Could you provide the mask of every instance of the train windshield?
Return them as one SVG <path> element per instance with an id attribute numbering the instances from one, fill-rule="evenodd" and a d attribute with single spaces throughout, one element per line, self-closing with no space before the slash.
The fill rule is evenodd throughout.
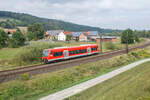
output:
<path id="1" fill-rule="evenodd" d="M 44 50 L 43 53 L 43 57 L 45 57 L 49 55 L 49 50 Z"/>

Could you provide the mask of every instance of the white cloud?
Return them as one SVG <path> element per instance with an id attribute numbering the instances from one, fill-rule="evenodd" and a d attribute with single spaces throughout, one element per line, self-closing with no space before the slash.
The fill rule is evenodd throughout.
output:
<path id="1" fill-rule="evenodd" d="M 149 9 L 150 11 L 150 5 L 149 7 L 150 1 L 148 0 L 8 0 L 0 0 L 0 10 L 5 10 L 17 12 L 27 13 L 42 17 L 57 19 L 73 22 L 79 24 L 81 24 L 93 26 L 108 28 L 116 28 L 120 29 L 129 28 L 129 27 L 135 29 L 150 29 L 150 25 L 148 21 L 150 20 L 150 14 Z"/>

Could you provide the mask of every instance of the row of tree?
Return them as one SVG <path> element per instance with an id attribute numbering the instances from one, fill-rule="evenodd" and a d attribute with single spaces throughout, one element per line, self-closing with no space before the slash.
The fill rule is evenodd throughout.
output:
<path id="1" fill-rule="evenodd" d="M 134 31 L 137 35 L 138 34 L 139 37 L 148 38 L 150 38 L 150 30 L 145 31 L 147 30 L 138 31 L 136 30 Z"/>
<path id="2" fill-rule="evenodd" d="M 45 32 L 43 27 L 40 23 L 36 23 L 28 26 L 28 31 L 26 35 L 23 35 L 19 29 L 15 32 L 13 33 L 11 37 L 9 37 L 7 33 L 6 33 L 2 30 L 0 30 L 0 48 L 9 46 L 12 47 L 16 47 L 23 46 L 25 44 L 25 40 L 31 41 L 32 40 L 38 40 L 44 38 L 44 36 Z M 129 44 L 136 42 L 139 42 L 140 41 L 139 36 L 140 33 L 137 33 L 140 31 L 133 31 L 130 29 L 126 29 L 128 30 L 124 30 L 121 34 L 121 43 L 126 43 L 128 41 Z M 67 35 L 66 41 L 70 41 L 71 40 L 71 36 Z M 148 34 L 148 33 L 145 32 L 145 34 Z M 147 36 L 149 35 L 145 35 Z"/>
<path id="3" fill-rule="evenodd" d="M 8 47 L 12 47 L 15 48 L 21 46 L 23 46 L 24 45 L 26 40 L 30 41 L 31 40 L 38 40 L 44 38 L 44 33 L 45 33 L 44 29 L 41 24 L 37 23 L 36 23 L 32 25 L 29 25 L 28 27 L 28 31 L 26 35 L 23 35 L 19 29 L 16 29 L 18 30 L 11 35 L 13 36 L 8 36 L 8 32 L 7 34 L 4 30 L 0 29 L 0 48 Z"/>
<path id="4" fill-rule="evenodd" d="M 16 47 L 23 46 L 25 42 L 25 38 L 23 34 L 18 30 L 11 35 L 13 36 L 9 37 L 8 35 L 4 30 L 0 29 L 0 48 L 6 47 L 10 46 L 8 47 L 14 47 L 12 48 Z"/>

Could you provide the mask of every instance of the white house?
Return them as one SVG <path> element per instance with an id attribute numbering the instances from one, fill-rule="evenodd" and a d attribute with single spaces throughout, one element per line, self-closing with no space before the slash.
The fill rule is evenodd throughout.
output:
<path id="1" fill-rule="evenodd" d="M 62 32 L 61 31 L 58 35 L 58 41 L 66 41 L 66 35 Z"/>

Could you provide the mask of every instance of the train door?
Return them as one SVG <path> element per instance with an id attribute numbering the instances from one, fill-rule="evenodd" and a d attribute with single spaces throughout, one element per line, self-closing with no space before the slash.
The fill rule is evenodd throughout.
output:
<path id="1" fill-rule="evenodd" d="M 87 48 L 88 54 L 91 54 L 91 48 L 89 47 Z"/>
<path id="2" fill-rule="evenodd" d="M 64 58 L 67 59 L 68 57 L 68 50 L 64 50 Z"/>

